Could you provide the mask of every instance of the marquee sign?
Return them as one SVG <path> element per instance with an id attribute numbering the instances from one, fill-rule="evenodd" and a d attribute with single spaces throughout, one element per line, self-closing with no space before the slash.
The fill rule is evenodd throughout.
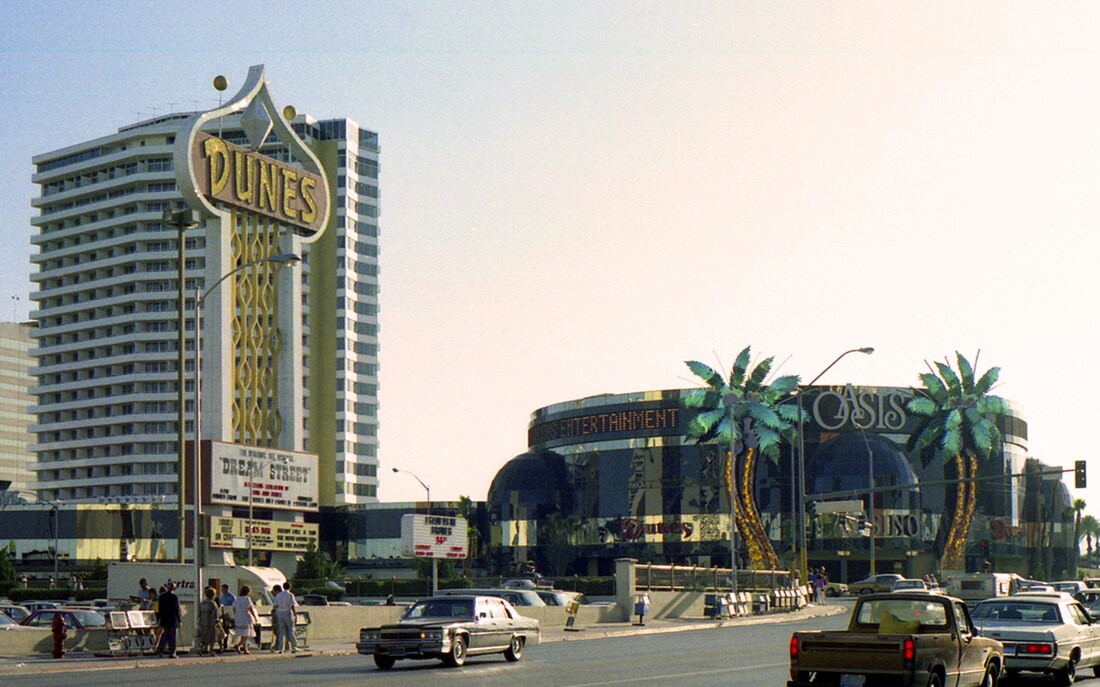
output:
<path id="1" fill-rule="evenodd" d="M 210 502 L 230 505 L 280 509 L 317 511 L 319 507 L 318 457 L 314 454 L 217 442 L 210 442 Z"/>
<path id="2" fill-rule="evenodd" d="M 216 548 L 246 548 L 251 527 L 252 548 L 256 550 L 291 552 L 306 552 L 311 543 L 315 549 L 319 546 L 319 525 L 312 523 L 282 522 L 267 520 L 221 517 L 211 517 L 209 546 Z"/>
<path id="3" fill-rule="evenodd" d="M 468 527 L 466 519 L 447 516 L 406 514 L 402 516 L 401 525 L 402 551 L 403 555 L 421 558 L 436 558 L 463 559 L 467 558 L 468 536 Z"/>

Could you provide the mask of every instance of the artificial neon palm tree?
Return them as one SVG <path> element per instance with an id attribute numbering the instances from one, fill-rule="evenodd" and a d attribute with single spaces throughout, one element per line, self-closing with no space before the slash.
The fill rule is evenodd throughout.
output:
<path id="1" fill-rule="evenodd" d="M 689 369 L 705 383 L 705 387 L 687 392 L 682 400 L 684 407 L 699 410 L 689 425 L 686 433 L 698 443 L 715 440 L 727 448 L 726 485 L 733 505 L 735 525 L 744 536 L 752 567 L 759 569 L 780 569 L 780 563 L 761 521 L 755 498 L 755 480 L 758 456 L 778 462 L 781 440 L 790 439 L 798 419 L 798 409 L 792 405 L 780 405 L 798 388 L 799 376 L 781 376 L 766 384 L 774 359 L 769 356 L 750 370 L 751 352 L 747 346 L 738 356 L 727 379 L 707 365 L 696 361 L 685 361 Z"/>
<path id="2" fill-rule="evenodd" d="M 1003 441 L 996 422 L 1007 412 L 1007 404 L 1002 398 L 988 394 L 999 379 L 1000 367 L 992 367 L 977 379 L 973 367 L 963 355 L 956 351 L 957 371 L 947 362 L 935 362 L 935 370 L 929 365 L 930 372 L 919 374 L 924 388 L 914 390 L 915 396 L 908 403 L 909 411 L 926 419 L 911 441 L 911 446 L 918 454 L 932 447 L 939 450 L 945 464 L 953 460 L 957 478 L 956 499 L 946 543 L 940 561 L 941 570 L 961 568 L 968 533 L 976 504 L 977 476 L 980 461 L 985 462 L 995 449 L 1000 449 Z"/>

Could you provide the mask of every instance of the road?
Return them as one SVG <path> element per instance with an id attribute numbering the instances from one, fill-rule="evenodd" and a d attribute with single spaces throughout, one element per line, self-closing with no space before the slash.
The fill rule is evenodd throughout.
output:
<path id="1" fill-rule="evenodd" d="M 279 687 L 286 685 L 309 687 L 350 687 L 436 684 L 457 687 L 489 686 L 558 687 L 614 687 L 631 685 L 665 687 L 745 686 L 784 685 L 787 678 L 787 642 L 793 630 L 841 628 L 846 622 L 846 615 L 796 622 L 762 622 L 752 626 L 577 641 L 552 642 L 528 649 L 520 663 L 510 664 L 498 656 L 469 658 L 464 668 L 448 668 L 435 661 L 404 661 L 388 672 L 377 670 L 369 658 L 351 655 L 270 658 L 259 660 L 231 657 L 216 663 L 190 662 L 187 658 L 154 660 L 148 668 L 100 670 L 0 677 L 0 687 L 28 687 L 66 685 L 70 687 L 190 687 L 194 685 L 231 685 L 235 687 Z M 1053 683 L 1037 675 L 1012 682 L 1020 687 L 1039 687 Z M 1090 677 L 1076 683 L 1082 687 L 1100 687 L 1100 679 Z"/>

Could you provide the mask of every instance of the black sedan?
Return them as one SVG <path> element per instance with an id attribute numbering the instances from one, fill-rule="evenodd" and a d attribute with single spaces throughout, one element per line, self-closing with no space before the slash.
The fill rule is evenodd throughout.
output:
<path id="1" fill-rule="evenodd" d="M 541 638 L 538 620 L 521 616 L 509 602 L 501 598 L 486 596 L 444 596 L 420 600 L 409 609 L 396 624 L 361 629 L 356 648 L 361 655 L 373 655 L 375 664 L 381 669 L 390 669 L 398 659 L 439 659 L 452 666 L 462 666 L 468 656 L 501 652 L 509 662 L 519 661 L 525 647 L 537 644 Z"/>

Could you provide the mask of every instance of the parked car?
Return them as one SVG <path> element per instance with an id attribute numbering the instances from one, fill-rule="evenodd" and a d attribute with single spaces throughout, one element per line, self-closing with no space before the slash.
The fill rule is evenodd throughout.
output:
<path id="1" fill-rule="evenodd" d="M 1092 588 L 1088 588 L 1074 594 L 1073 597 L 1079 601 L 1094 621 L 1100 621 L 1100 589 Z"/>
<path id="2" fill-rule="evenodd" d="M 1078 601 L 1062 593 L 1026 592 L 1009 597 L 985 600 L 976 605 L 971 615 L 980 635 L 998 640 L 1004 645 L 1005 667 L 1010 675 L 1022 671 L 1043 672 L 1054 676 L 1059 684 L 1068 686 L 1074 682 L 1079 668 L 1091 668 L 1094 674 L 1100 676 L 1100 625 L 1094 624 L 1088 613 Z"/>
<path id="3" fill-rule="evenodd" d="M 1089 588 L 1087 586 L 1082 580 L 1073 580 L 1071 581 L 1058 581 L 1050 583 L 1050 585 L 1055 591 L 1067 593 L 1074 595 Z"/>
<path id="4" fill-rule="evenodd" d="M 452 666 L 463 666 L 467 656 L 500 653 L 510 662 L 519 661 L 526 647 L 537 645 L 541 638 L 538 621 L 521 615 L 505 600 L 494 596 L 477 595 L 473 596 L 437 596 L 418 601 L 402 617 L 398 623 L 361 629 L 356 647 L 359 654 L 373 656 L 376 666 L 383 670 L 391 668 L 398 659 L 439 659 Z"/>
<path id="5" fill-rule="evenodd" d="M 0 613 L 0 631 L 7 630 L 12 630 L 31 629 L 20 624 L 5 614 Z"/>
<path id="6" fill-rule="evenodd" d="M 826 595 L 830 597 L 835 597 L 842 596 L 849 593 L 849 586 L 845 583 L 829 581 L 826 585 Z"/>
<path id="7" fill-rule="evenodd" d="M 19 623 L 31 613 L 29 609 L 22 605 L 16 604 L 4 604 L 0 606 L 0 613 Z"/>
<path id="8" fill-rule="evenodd" d="M 78 629 L 105 627 L 107 623 L 105 616 L 97 611 L 88 609 L 66 608 L 49 608 L 35 611 L 22 621 L 22 625 L 34 627 L 51 627 L 55 615 L 62 615 L 67 627 Z"/>
<path id="9" fill-rule="evenodd" d="M 29 601 L 23 604 L 30 612 L 46 609 L 59 608 L 65 605 L 64 603 L 56 601 Z"/>
<path id="10" fill-rule="evenodd" d="M 548 605 L 539 596 L 535 590 L 519 589 L 502 589 L 481 588 L 477 589 L 456 589 L 440 590 L 439 595 L 462 595 L 466 596 L 475 595 L 492 596 L 505 599 L 511 604 L 518 607 L 527 606 L 544 606 Z"/>
<path id="11" fill-rule="evenodd" d="M 894 582 L 903 578 L 897 574 L 879 574 L 848 585 L 848 593 L 855 595 L 889 592 Z"/>
<path id="12" fill-rule="evenodd" d="M 539 589 L 534 591 L 543 601 L 547 606 L 567 606 L 571 601 L 575 601 L 580 605 L 588 605 L 588 600 L 584 595 L 578 592 L 553 589 Z"/>
<path id="13" fill-rule="evenodd" d="M 1052 592 L 1057 591 L 1050 585 L 1044 582 L 1033 580 L 1021 579 L 1017 581 L 1016 592 L 1014 593 L 1037 592 Z"/>
<path id="14" fill-rule="evenodd" d="M 331 604 L 325 595 L 317 594 L 306 594 L 301 596 L 297 597 L 299 604 L 305 606 L 327 606 Z"/>
<path id="15" fill-rule="evenodd" d="M 906 591 L 928 591 L 928 585 L 923 579 L 911 578 L 903 578 L 894 581 L 891 586 L 891 592 Z"/>

